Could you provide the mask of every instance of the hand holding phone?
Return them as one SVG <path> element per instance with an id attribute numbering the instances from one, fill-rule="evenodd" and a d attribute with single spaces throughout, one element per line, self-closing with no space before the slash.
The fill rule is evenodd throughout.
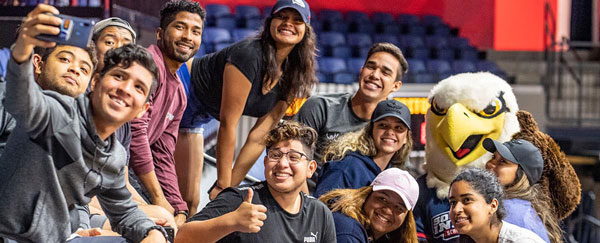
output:
<path id="1" fill-rule="evenodd" d="M 26 61 L 31 55 L 35 46 L 47 48 L 53 47 L 56 43 L 54 42 L 43 41 L 36 38 L 39 34 L 57 35 L 61 31 L 58 27 L 63 21 L 58 17 L 46 14 L 46 13 L 59 14 L 58 10 L 52 6 L 43 4 L 39 4 L 36 8 L 29 13 L 21 25 L 17 39 L 11 53 L 12 58 L 19 63 Z"/>
<path id="2" fill-rule="evenodd" d="M 53 35 L 43 34 L 37 36 L 38 39 L 47 41 L 51 42 L 55 42 L 58 44 L 76 46 L 85 49 L 91 39 L 94 21 L 86 19 L 65 15 L 55 15 L 63 20 L 59 26 L 58 25 L 60 31 L 57 35 Z"/>

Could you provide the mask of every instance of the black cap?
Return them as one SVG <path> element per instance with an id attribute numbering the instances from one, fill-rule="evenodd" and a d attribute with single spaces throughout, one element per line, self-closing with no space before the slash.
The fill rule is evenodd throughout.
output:
<path id="1" fill-rule="evenodd" d="M 302 17 L 304 22 L 308 24 L 310 23 L 311 15 L 310 9 L 308 4 L 306 1 L 302 0 L 278 0 L 272 9 L 271 14 L 272 15 L 278 12 L 283 9 L 288 8 L 292 8 L 299 12 L 299 13 Z"/>
<path id="2" fill-rule="evenodd" d="M 378 103 L 371 117 L 371 121 L 372 123 L 380 120 L 386 117 L 392 116 L 397 118 L 401 120 L 407 127 L 410 131 L 411 114 L 409 108 L 404 104 L 396 100 L 384 100 Z"/>
<path id="3" fill-rule="evenodd" d="M 521 139 L 512 140 L 504 143 L 499 142 L 490 138 L 486 138 L 483 142 L 483 147 L 488 151 L 492 153 L 496 151 L 504 158 L 509 161 L 518 164 L 523 170 L 527 176 L 531 186 L 534 185 L 541 177 L 543 169 L 543 159 L 541 153 L 538 148 L 528 141 Z"/>

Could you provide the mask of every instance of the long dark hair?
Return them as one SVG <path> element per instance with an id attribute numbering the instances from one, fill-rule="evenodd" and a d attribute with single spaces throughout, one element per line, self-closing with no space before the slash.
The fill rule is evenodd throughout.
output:
<path id="1" fill-rule="evenodd" d="M 282 74 L 280 78 L 279 73 L 279 68 L 276 58 L 276 50 L 275 42 L 270 32 L 270 27 L 273 17 L 271 16 L 266 19 L 264 24 L 258 37 L 263 49 L 263 64 L 266 68 L 263 83 L 263 87 L 271 87 L 274 81 L 279 80 L 287 103 L 291 104 L 294 98 L 304 98 L 309 96 L 312 88 L 317 82 L 315 73 L 316 39 L 315 34 L 310 24 L 305 23 L 306 29 L 303 39 L 297 44 L 294 47 L 282 65 Z"/>

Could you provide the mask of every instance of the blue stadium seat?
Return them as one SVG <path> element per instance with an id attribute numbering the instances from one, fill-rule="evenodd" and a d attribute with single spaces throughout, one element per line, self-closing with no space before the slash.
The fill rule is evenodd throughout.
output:
<path id="1" fill-rule="evenodd" d="M 240 18 L 244 19 L 261 18 L 260 10 L 257 7 L 249 5 L 239 5 L 235 7 L 235 17 L 239 19 Z"/>
<path id="2" fill-rule="evenodd" d="M 262 9 L 262 18 L 264 19 L 270 16 L 272 8 L 272 6 L 267 6 Z M 311 15 L 311 18 L 315 16 L 313 15 Z M 312 23 L 312 18 L 311 21 Z"/>
<path id="3" fill-rule="evenodd" d="M 426 29 L 425 27 L 418 24 L 413 24 L 415 25 L 404 25 L 402 33 L 409 35 L 413 35 L 422 36 L 426 35 Z"/>
<path id="4" fill-rule="evenodd" d="M 324 9 L 319 12 L 319 19 L 322 21 L 326 21 L 324 20 L 331 21 L 340 21 L 340 23 L 343 19 L 343 16 L 341 12 L 336 10 L 328 9 Z"/>
<path id="5" fill-rule="evenodd" d="M 324 83 L 328 83 L 331 81 L 327 80 L 326 75 L 324 75 L 324 74 L 320 72 L 316 72 L 316 76 L 319 82 Z"/>
<path id="6" fill-rule="evenodd" d="M 451 32 L 450 27 L 446 25 L 438 25 L 434 26 L 431 26 L 427 27 L 427 32 L 429 35 L 440 36 L 450 36 Z"/>
<path id="7" fill-rule="evenodd" d="M 477 72 L 477 69 L 474 62 L 466 60 L 457 60 L 452 62 L 452 68 L 454 71 L 454 73 Z"/>
<path id="8" fill-rule="evenodd" d="M 358 75 L 360 72 L 360 71 L 364 64 L 365 60 L 366 59 L 360 58 L 350 58 L 346 60 L 347 64 L 347 68 L 348 72 Z"/>
<path id="9" fill-rule="evenodd" d="M 406 14 L 399 14 L 397 17 L 397 21 L 399 24 L 406 25 L 416 25 L 419 23 L 419 19 L 416 15 Z"/>
<path id="10" fill-rule="evenodd" d="M 339 84 L 353 84 L 351 83 L 355 82 L 356 76 L 346 72 L 342 72 L 344 73 L 337 73 L 333 75 L 333 82 Z"/>
<path id="11" fill-rule="evenodd" d="M 372 45 L 372 40 L 370 35 L 369 34 L 361 33 L 351 33 L 346 36 L 347 44 L 348 45 L 352 47 L 368 47 Z"/>
<path id="12" fill-rule="evenodd" d="M 425 39 L 425 46 L 429 47 L 430 48 L 434 48 L 438 49 L 443 48 L 447 48 L 448 46 L 448 40 L 446 37 L 438 36 L 427 36 Z"/>
<path id="13" fill-rule="evenodd" d="M 377 24 L 376 26 L 376 30 L 379 34 L 380 33 L 395 35 L 399 35 L 402 31 L 401 25 L 400 27 L 399 25 L 392 23 L 394 24 Z"/>
<path id="14" fill-rule="evenodd" d="M 428 60 L 426 63 L 427 70 L 435 76 L 435 80 L 439 81 L 444 79 L 448 77 L 453 74 L 452 68 L 448 62 L 444 60 Z"/>
<path id="15" fill-rule="evenodd" d="M 206 8 L 206 26 L 215 26 L 216 22 L 216 19 L 222 17 L 232 17 L 230 9 L 227 5 L 219 4 L 207 4 L 205 10 Z"/>
<path id="16" fill-rule="evenodd" d="M 370 24 L 371 22 L 368 15 L 366 13 L 359 11 L 348 11 L 345 16 L 345 20 L 346 22 L 361 23 L 366 23 Z"/>
<path id="17" fill-rule="evenodd" d="M 376 34 L 373 38 L 373 42 L 375 43 L 384 42 L 388 42 L 400 47 L 399 40 L 395 35 L 383 34 Z"/>
<path id="18" fill-rule="evenodd" d="M 344 36 L 342 33 L 336 32 L 322 32 L 318 37 L 318 43 L 322 46 L 326 47 L 333 46 L 339 46 L 346 45 L 346 41 Z"/>
<path id="19" fill-rule="evenodd" d="M 234 29 L 232 32 L 233 41 L 236 42 L 240 41 L 248 37 L 256 35 L 258 33 L 256 30 L 250 29 Z"/>
<path id="20" fill-rule="evenodd" d="M 406 48 L 407 57 L 418 59 L 429 59 L 431 55 L 430 49 L 425 47 L 410 47 Z"/>
<path id="21" fill-rule="evenodd" d="M 319 71 L 324 74 L 334 74 L 344 72 L 348 71 L 347 70 L 346 64 L 343 58 L 333 58 L 323 57 L 325 58 L 320 58 L 318 63 L 319 65 Z"/>
<path id="22" fill-rule="evenodd" d="M 235 29 L 237 25 L 236 20 L 232 17 L 226 16 L 224 17 L 220 17 L 216 18 L 216 22 L 215 26 L 221 28 L 228 29 L 226 30 L 231 30 Z"/>
<path id="23" fill-rule="evenodd" d="M 457 58 L 463 60 L 468 60 L 475 61 L 479 59 L 478 51 L 474 47 L 466 46 L 468 47 L 459 48 L 455 49 Z"/>
<path id="24" fill-rule="evenodd" d="M 431 26 L 444 25 L 444 23 L 441 17 L 434 15 L 424 15 L 422 18 L 421 22 L 426 26 Z"/>
<path id="25" fill-rule="evenodd" d="M 502 78 L 506 78 L 507 74 L 501 69 L 497 65 L 497 64 L 491 61 L 485 60 L 484 60 L 476 63 L 476 67 L 478 71 L 487 71 L 492 73 Z"/>
<path id="26" fill-rule="evenodd" d="M 357 33 L 363 33 L 371 35 L 372 34 L 376 32 L 376 26 L 370 23 L 357 23 L 353 22 L 348 25 L 348 32 Z"/>
<path id="27" fill-rule="evenodd" d="M 245 20 L 245 25 L 242 23 L 243 24 L 239 26 L 241 27 L 249 29 L 259 30 L 263 25 L 264 20 L 258 19 L 254 18 L 256 19 L 249 19 Z"/>
<path id="28" fill-rule="evenodd" d="M 353 51 L 353 57 L 358 57 L 363 58 L 363 60 L 367 57 L 370 47 L 366 46 L 368 47 L 354 48 Z"/>
<path id="29" fill-rule="evenodd" d="M 215 44 L 214 47 L 214 52 L 217 52 L 231 45 L 230 43 L 217 43 L 219 44 Z"/>
<path id="30" fill-rule="evenodd" d="M 379 23 L 387 24 L 395 22 L 394 21 L 394 16 L 388 13 L 379 12 L 375 12 L 372 17 L 372 22 L 376 24 Z"/>
<path id="31" fill-rule="evenodd" d="M 420 36 L 404 35 L 400 37 L 400 44 L 403 48 L 410 47 L 425 47 L 425 44 L 423 40 Z"/>
<path id="32" fill-rule="evenodd" d="M 228 30 L 226 29 L 215 27 L 208 27 L 206 28 L 205 28 L 202 34 L 203 43 L 209 44 L 230 43 L 231 41 L 231 36 Z"/>
<path id="33" fill-rule="evenodd" d="M 456 58 L 456 54 L 454 49 L 445 47 L 447 48 L 432 49 L 432 58 L 436 59 L 449 60 L 449 61 L 454 59 Z"/>
<path id="34" fill-rule="evenodd" d="M 336 47 L 331 47 L 331 55 L 329 55 L 333 57 L 344 58 L 350 58 L 352 55 L 352 50 L 350 47 L 344 46 L 334 46 Z"/>
<path id="35" fill-rule="evenodd" d="M 459 48 L 470 47 L 470 44 L 468 39 L 461 37 L 451 37 L 449 40 L 449 45 L 454 48 Z"/>
<path id="36" fill-rule="evenodd" d="M 433 83 L 434 81 L 433 77 L 432 76 L 427 70 L 424 61 L 419 59 L 412 59 L 408 58 L 407 61 L 409 66 L 409 70 L 407 75 L 404 79 L 403 82 L 412 83 Z"/>

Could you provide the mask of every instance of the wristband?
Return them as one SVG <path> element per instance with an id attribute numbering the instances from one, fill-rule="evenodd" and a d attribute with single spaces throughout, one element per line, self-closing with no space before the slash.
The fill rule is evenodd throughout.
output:
<path id="1" fill-rule="evenodd" d="M 158 225 L 154 225 L 149 228 L 144 236 L 144 238 L 146 238 L 150 232 L 150 231 L 155 229 L 161 232 L 165 238 L 166 241 L 169 242 L 169 237 L 166 231 L 163 227 Z"/>
<path id="2" fill-rule="evenodd" d="M 180 214 L 181 214 L 185 215 L 185 218 L 188 219 L 189 217 L 189 212 L 187 211 L 182 210 L 180 211 L 175 212 L 174 216 L 176 216 Z"/>

